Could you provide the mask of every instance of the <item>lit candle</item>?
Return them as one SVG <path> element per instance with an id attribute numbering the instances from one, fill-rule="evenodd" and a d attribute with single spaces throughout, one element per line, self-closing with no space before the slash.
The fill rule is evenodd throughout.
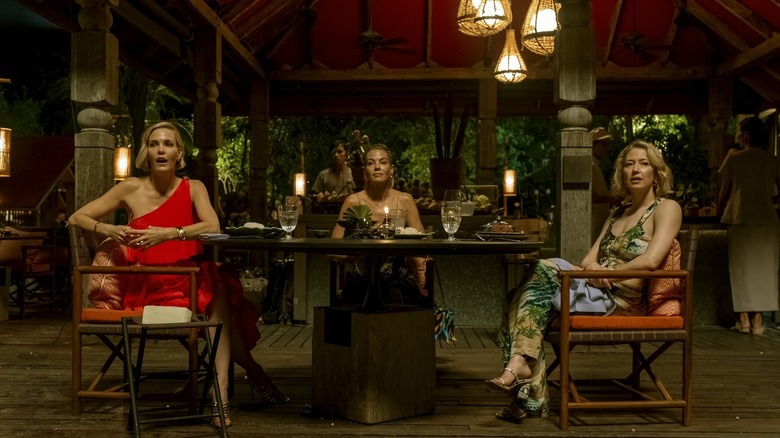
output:
<path id="1" fill-rule="evenodd" d="M 389 216 L 389 211 L 388 207 L 385 206 L 384 209 L 385 219 L 385 221 L 386 223 Z"/>

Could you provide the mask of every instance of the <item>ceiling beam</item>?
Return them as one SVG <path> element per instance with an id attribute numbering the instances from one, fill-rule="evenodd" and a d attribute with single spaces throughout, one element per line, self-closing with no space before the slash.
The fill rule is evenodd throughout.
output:
<path id="1" fill-rule="evenodd" d="M 181 40 L 176 36 L 141 12 L 129 2 L 121 1 L 114 9 L 118 15 L 134 25 L 141 33 L 145 34 L 161 46 L 173 54 L 181 57 L 186 60 L 186 56 L 182 51 L 182 47 Z"/>
<path id="2" fill-rule="evenodd" d="M 409 81 L 432 80 L 467 80 L 493 78 L 492 68 L 410 68 L 402 69 L 320 70 L 307 69 L 291 70 L 281 70 L 270 72 L 269 77 L 270 81 L 289 82 L 297 81 L 318 82 L 343 81 Z M 660 80 L 678 81 L 687 80 L 701 80 L 710 77 L 710 72 L 705 68 L 649 67 L 625 68 L 609 66 L 595 69 L 598 80 L 622 80 L 629 81 Z M 528 79 L 552 79 L 553 75 L 552 68 L 529 69 Z"/>
<path id="3" fill-rule="evenodd" d="M 738 55 L 719 65 L 717 69 L 718 75 L 738 74 L 746 70 L 760 65 L 780 54 L 780 33 L 751 49 L 744 51 Z"/>
<path id="4" fill-rule="evenodd" d="M 606 66 L 609 60 L 611 52 L 611 48 L 613 44 L 616 35 L 617 29 L 617 25 L 619 17 L 623 7 L 623 0 L 617 0 L 610 21 L 608 32 L 608 36 L 607 41 L 601 62 L 601 66 Z"/>
<path id="5" fill-rule="evenodd" d="M 772 105 L 777 106 L 780 102 L 780 93 L 778 90 L 777 84 L 769 84 L 759 77 L 751 75 L 744 75 L 739 77 L 739 79 L 758 93 L 768 101 Z"/>
<path id="6" fill-rule="evenodd" d="M 773 27 L 769 24 L 749 8 L 745 6 L 737 0 L 717 0 L 724 8 L 728 10 L 756 32 L 764 39 L 768 39 L 777 33 L 773 31 Z"/>
<path id="7" fill-rule="evenodd" d="M 247 67 L 262 78 L 266 78 L 266 73 L 264 68 L 249 50 L 243 45 L 239 39 L 218 16 L 216 12 L 207 5 L 204 0 L 190 0 L 183 2 L 190 6 L 206 23 L 215 28 L 218 33 L 226 42 L 228 47 L 233 50 Z"/>
<path id="8" fill-rule="evenodd" d="M 725 42 L 742 52 L 749 50 L 750 48 L 747 42 L 739 34 L 732 30 L 722 22 L 718 18 L 714 16 L 698 2 L 702 0 L 688 0 L 682 4 L 684 8 L 694 17 L 710 29 Z"/>

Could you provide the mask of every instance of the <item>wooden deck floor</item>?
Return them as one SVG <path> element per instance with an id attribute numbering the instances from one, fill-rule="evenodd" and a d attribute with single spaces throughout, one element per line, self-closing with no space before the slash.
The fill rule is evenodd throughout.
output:
<path id="1" fill-rule="evenodd" d="M 235 426 L 231 428 L 231 435 L 237 437 L 383 436 L 470 437 L 533 436 L 580 437 L 689 437 L 776 436 L 780 427 L 780 332 L 771 329 L 764 337 L 740 335 L 718 327 L 698 327 L 695 332 L 693 397 L 694 402 L 692 427 L 679 426 L 679 411 L 629 412 L 622 413 L 592 412 L 574 414 L 569 431 L 559 431 L 555 407 L 548 418 L 528 419 L 517 425 L 494 419 L 492 414 L 506 402 L 503 395 L 486 390 L 482 379 L 496 375 L 501 368 L 500 355 L 494 341 L 496 329 L 478 327 L 458 328 L 458 342 L 448 345 L 441 342 L 437 349 L 437 405 L 435 414 L 368 426 L 337 418 L 306 417 L 299 414 L 310 400 L 311 348 L 312 326 L 263 326 L 263 339 L 254 353 L 277 383 L 293 400 L 288 404 L 264 408 L 252 404 L 248 387 L 238 382 L 233 404 Z M 125 430 L 127 403 L 122 401 L 86 402 L 81 416 L 70 415 L 70 324 L 61 316 L 39 316 L 29 319 L 0 322 L 0 437 L 122 437 L 131 435 Z M 628 360 L 627 350 L 616 348 L 600 348 L 575 353 L 573 358 L 587 374 L 592 366 L 614 368 L 621 358 Z M 144 436 L 177 437 L 218 436 L 217 432 L 205 425 L 184 424 L 145 429 Z M 150 366 L 166 362 L 180 347 L 160 342 L 153 346 L 157 359 Z M 664 361 L 658 370 L 672 378 L 666 383 L 679 383 L 677 366 Z M 95 344 L 95 354 L 87 353 L 87 362 L 95 366 L 103 355 Z M 551 390 L 554 404 L 558 391 Z M 244 374 L 237 368 L 237 379 Z"/>

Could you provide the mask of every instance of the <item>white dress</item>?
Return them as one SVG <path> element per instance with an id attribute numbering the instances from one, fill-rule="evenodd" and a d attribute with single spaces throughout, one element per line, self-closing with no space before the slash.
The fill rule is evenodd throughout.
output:
<path id="1" fill-rule="evenodd" d="M 775 180 L 780 174 L 780 159 L 760 148 L 752 147 L 728 156 L 719 170 L 724 185 L 731 184 L 731 192 L 721 220 L 727 227 L 729 270 L 733 303 L 735 312 L 757 312 L 778 310 L 778 268 L 780 264 L 780 225 L 776 211 L 771 199 L 776 192 Z"/>

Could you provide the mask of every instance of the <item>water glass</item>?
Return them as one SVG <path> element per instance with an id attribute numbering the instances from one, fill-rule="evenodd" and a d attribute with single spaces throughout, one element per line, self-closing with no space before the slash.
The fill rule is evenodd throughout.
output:
<path id="1" fill-rule="evenodd" d="M 465 199 L 465 195 L 462 191 L 454 189 L 445 190 L 444 197 L 444 205 L 450 207 L 461 207 L 462 203 Z"/>
<path id="2" fill-rule="evenodd" d="M 461 219 L 461 207 L 445 206 L 441 209 L 442 224 L 445 231 L 448 235 L 448 241 L 455 241 L 454 235 L 457 231 L 460 225 Z"/>
<path id="3" fill-rule="evenodd" d="M 297 224 L 298 218 L 298 207 L 295 205 L 280 205 L 278 208 L 278 213 L 280 224 L 286 234 L 282 239 L 284 240 L 288 240 L 292 238 L 291 235 Z"/>
<path id="4" fill-rule="evenodd" d="M 398 231 L 405 228 L 406 220 L 406 209 L 389 209 L 388 214 L 388 218 L 391 225 Z"/>

